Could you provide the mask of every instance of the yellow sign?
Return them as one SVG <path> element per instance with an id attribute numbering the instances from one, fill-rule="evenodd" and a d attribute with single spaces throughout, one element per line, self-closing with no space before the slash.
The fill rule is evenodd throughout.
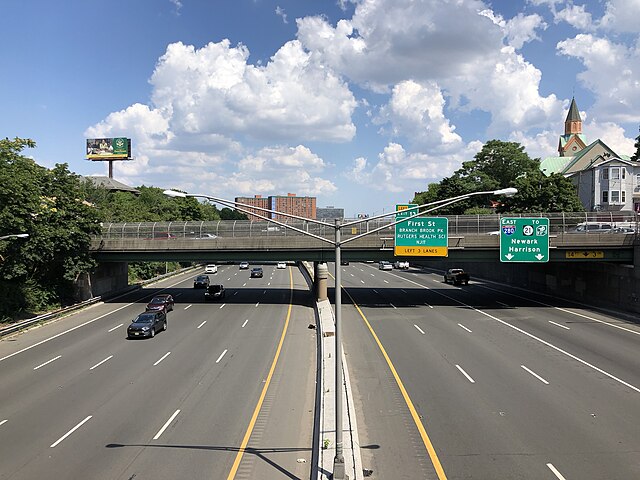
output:
<path id="1" fill-rule="evenodd" d="M 355 235 L 359 232 L 358 231 L 357 227 L 352 227 L 351 233 L 353 234 L 351 235 Z"/>
<path id="2" fill-rule="evenodd" d="M 565 258 L 570 259 L 604 259 L 604 251 L 592 251 L 582 250 L 580 251 L 565 251 Z"/>
<path id="3" fill-rule="evenodd" d="M 436 246 L 395 246 L 394 253 L 395 256 L 448 256 L 448 247 Z"/>

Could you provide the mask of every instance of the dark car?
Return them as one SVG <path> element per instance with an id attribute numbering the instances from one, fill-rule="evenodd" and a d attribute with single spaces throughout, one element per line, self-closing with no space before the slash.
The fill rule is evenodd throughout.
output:
<path id="1" fill-rule="evenodd" d="M 205 301 L 215 300 L 221 298 L 226 298 L 226 293 L 223 285 L 219 284 L 215 284 L 208 286 L 205 292 Z"/>
<path id="2" fill-rule="evenodd" d="M 154 337 L 156 332 L 162 330 L 167 330 L 167 318 L 166 313 L 163 309 L 158 311 L 149 311 L 139 314 L 127 328 L 127 336 L 130 340 L 132 338 L 149 337 Z"/>
<path id="3" fill-rule="evenodd" d="M 173 310 L 174 305 L 174 301 L 172 296 L 168 294 L 161 294 L 153 297 L 151 301 L 147 304 L 146 309 L 148 311 L 164 311 L 165 313 Z"/>
<path id="4" fill-rule="evenodd" d="M 252 268 L 250 275 L 251 278 L 258 277 L 262 278 L 263 276 L 263 269 L 260 267 L 254 267 L 256 268 Z"/>
<path id="5" fill-rule="evenodd" d="M 194 280 L 194 288 L 207 288 L 210 284 L 210 279 L 208 275 L 198 275 Z"/>

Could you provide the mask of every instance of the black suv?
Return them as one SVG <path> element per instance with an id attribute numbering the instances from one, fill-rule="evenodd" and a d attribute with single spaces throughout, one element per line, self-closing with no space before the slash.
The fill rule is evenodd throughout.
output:
<path id="1" fill-rule="evenodd" d="M 158 311 L 149 311 L 139 314 L 127 328 L 127 335 L 128 339 L 135 338 L 154 337 L 156 332 L 162 330 L 167 330 L 167 317 L 164 310 L 160 310 Z"/>
<path id="2" fill-rule="evenodd" d="M 196 288 L 207 288 L 210 284 L 210 279 L 208 275 L 199 275 L 194 279 L 194 283 L 193 287 Z"/>
<path id="3" fill-rule="evenodd" d="M 226 297 L 226 293 L 223 285 L 219 284 L 216 284 L 208 286 L 205 292 L 205 301 L 213 300 Z"/>
<path id="4" fill-rule="evenodd" d="M 251 278 L 257 277 L 262 278 L 263 276 L 263 269 L 260 267 L 254 267 L 256 268 L 252 268 L 250 275 Z"/>

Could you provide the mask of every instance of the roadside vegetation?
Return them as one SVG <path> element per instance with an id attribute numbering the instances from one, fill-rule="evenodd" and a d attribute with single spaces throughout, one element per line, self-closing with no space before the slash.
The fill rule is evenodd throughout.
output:
<path id="1" fill-rule="evenodd" d="M 129 192 L 113 192 L 97 186 L 82 177 L 69 171 L 67 164 L 57 164 L 51 170 L 41 166 L 28 157 L 28 150 L 37 146 L 33 140 L 17 138 L 0 140 L 0 237 L 17 234 L 29 234 L 27 238 L 8 238 L 0 241 L 0 322 L 12 321 L 72 304 L 76 298 L 74 285 L 80 275 L 90 272 L 96 265 L 89 253 L 91 236 L 101 233 L 101 223 L 109 222 L 202 221 L 223 219 L 246 219 L 245 215 L 228 208 L 218 210 L 215 205 L 192 198 L 172 199 L 165 196 L 159 187 L 138 186 L 139 196 Z M 144 262 L 129 264 L 129 278 L 131 282 L 143 280 L 186 266 L 175 262 Z"/>
<path id="2" fill-rule="evenodd" d="M 474 160 L 463 162 L 462 167 L 454 172 L 451 176 L 443 178 L 440 182 L 428 184 L 426 191 L 416 193 L 411 203 L 422 204 L 458 196 L 477 191 L 490 191 L 510 187 L 518 188 L 516 196 L 495 198 L 491 204 L 487 197 L 478 196 L 438 209 L 437 214 L 442 215 L 484 214 L 516 212 L 521 213 L 560 212 L 582 212 L 584 209 L 570 180 L 559 174 L 544 175 L 539 169 L 540 159 L 531 159 L 519 143 L 491 140 L 475 155 Z"/>

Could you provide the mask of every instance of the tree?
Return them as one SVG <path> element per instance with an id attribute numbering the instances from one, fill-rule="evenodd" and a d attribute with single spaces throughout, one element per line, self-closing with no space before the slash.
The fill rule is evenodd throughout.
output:
<path id="1" fill-rule="evenodd" d="M 539 160 L 530 158 L 520 143 L 491 140 L 485 144 L 472 161 L 463 162 L 462 167 L 449 177 L 445 177 L 437 186 L 430 184 L 427 192 L 416 193 L 414 200 L 428 199 L 430 201 L 454 197 L 478 191 L 490 191 L 513 186 L 519 178 L 539 174 Z M 439 214 L 452 215 L 470 213 L 489 213 L 487 197 L 476 196 L 437 210 Z"/>
<path id="2" fill-rule="evenodd" d="M 544 212 L 583 212 L 584 208 L 577 194 L 575 185 L 567 178 L 560 174 L 555 173 L 547 177 L 539 172 L 531 172 L 527 175 L 517 179 L 514 185 L 518 190 L 518 194 L 512 197 L 508 197 L 501 201 L 501 206 L 497 207 L 498 212 L 539 213 Z"/>
<path id="3" fill-rule="evenodd" d="M 640 161 L 640 135 L 638 135 L 635 139 L 636 141 L 634 145 L 634 147 L 636 150 L 634 154 L 631 158 L 631 160 L 636 161 Z M 639 130 L 640 132 L 640 127 Z"/>
<path id="4" fill-rule="evenodd" d="M 95 265 L 89 254 L 90 236 L 100 231 L 96 209 L 85 201 L 83 184 L 76 175 L 70 173 L 66 164 L 56 165 L 51 171 L 38 165 L 31 159 L 21 155 L 22 149 L 35 147 L 35 142 L 28 139 L 0 140 L 0 235 L 15 233 L 29 233 L 28 239 L 20 242 L 0 242 L 4 260 L 0 264 L 0 296 L 4 301 L 0 303 L 0 317 L 12 316 L 22 311 L 38 311 L 50 306 L 59 305 L 71 298 L 74 281 L 80 273 L 87 272 Z"/>

